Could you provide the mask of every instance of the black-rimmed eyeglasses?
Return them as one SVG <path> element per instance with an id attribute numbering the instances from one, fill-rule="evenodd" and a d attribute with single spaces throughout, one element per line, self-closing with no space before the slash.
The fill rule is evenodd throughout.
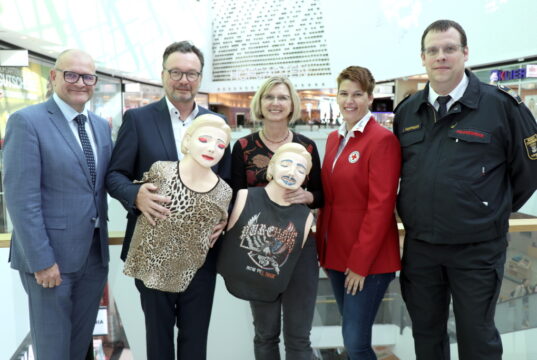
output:
<path id="1" fill-rule="evenodd" d="M 180 81 L 183 77 L 183 75 L 186 76 L 187 81 L 192 82 L 196 81 L 202 73 L 194 71 L 189 71 L 185 72 L 174 69 L 170 69 L 172 70 L 166 70 L 169 74 L 171 79 L 175 81 Z"/>
<path id="2" fill-rule="evenodd" d="M 58 71 L 63 72 L 63 77 L 66 82 L 69 83 L 73 84 L 78 82 L 79 78 L 82 77 L 83 83 L 87 86 L 92 86 L 96 84 L 98 79 L 98 75 L 88 74 L 81 74 L 71 71 L 65 71 L 61 69 L 56 68 L 55 70 Z"/>

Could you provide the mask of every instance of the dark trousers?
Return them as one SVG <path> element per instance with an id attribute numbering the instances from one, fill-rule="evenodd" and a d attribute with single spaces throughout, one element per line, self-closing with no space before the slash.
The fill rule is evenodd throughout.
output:
<path id="1" fill-rule="evenodd" d="M 78 271 L 71 273 L 61 273 L 62 282 L 59 286 L 52 288 L 45 288 L 37 284 L 34 274 L 20 271 L 20 275 L 23 286 L 28 295 L 30 315 L 30 326 L 33 346 L 36 360 L 81 360 L 86 359 L 94 328 L 100 301 L 107 278 L 108 270 L 108 264 L 102 264 L 101 250 L 99 232 L 95 231 L 91 248 L 86 262 Z"/>
<path id="2" fill-rule="evenodd" d="M 405 240 L 400 279 L 403 297 L 411 317 L 417 360 L 450 360 L 450 348 L 447 328 L 450 300 L 453 299 L 453 309 L 455 315 L 459 360 L 501 360 L 502 354 L 501 339 L 494 322 L 495 309 L 503 275 L 507 242 L 505 237 L 491 241 L 469 244 L 449 245 L 435 245 L 422 241 L 406 238 Z"/>
<path id="3" fill-rule="evenodd" d="M 278 298 L 275 302 L 270 303 L 250 301 L 254 322 L 255 333 L 254 342 L 255 360 L 280 360 L 279 345 L 283 311 L 283 332 L 286 356 L 286 360 L 313 360 L 313 353 L 311 347 L 310 336 L 315 306 L 317 290 L 319 269 L 317 261 L 317 255 L 314 238 L 310 235 L 303 249 L 287 288 Z"/>
<path id="4" fill-rule="evenodd" d="M 177 350 L 177 360 L 205 360 L 207 351 L 207 340 L 216 280 L 215 259 L 215 249 L 211 249 L 204 264 L 197 272 L 186 290 L 180 293 L 165 292 L 148 288 L 140 280 L 136 279 L 135 284 L 140 294 L 142 308 L 145 316 L 147 355 L 147 360 L 175 360 L 174 331 L 174 325 L 178 327 Z"/>

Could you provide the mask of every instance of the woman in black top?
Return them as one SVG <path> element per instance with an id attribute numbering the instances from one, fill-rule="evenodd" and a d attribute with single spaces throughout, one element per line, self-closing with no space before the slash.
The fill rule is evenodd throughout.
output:
<path id="1" fill-rule="evenodd" d="M 232 153 L 232 188 L 235 195 L 239 189 L 267 185 L 266 173 L 268 164 L 275 151 L 284 144 L 293 142 L 302 144 L 312 156 L 312 168 L 303 185 L 295 190 L 287 190 L 285 200 L 292 204 L 305 204 L 313 209 L 322 206 L 323 201 L 320 171 L 320 160 L 315 143 L 306 137 L 291 131 L 288 125 L 300 117 L 300 100 L 291 82 L 284 77 L 271 77 L 264 82 L 253 98 L 251 104 L 251 120 L 261 121 L 263 125 L 260 131 L 239 139 L 234 145 Z M 311 235 L 305 244 L 290 281 L 285 291 L 272 303 L 250 301 L 255 327 L 254 347 L 256 360 L 280 360 L 278 344 L 281 330 L 281 321 L 283 311 L 283 331 L 287 359 L 300 360 L 311 360 L 313 356 L 309 337 L 314 313 L 318 279 L 318 267 L 315 241 Z"/>
<path id="2" fill-rule="evenodd" d="M 237 191 L 248 187 L 265 186 L 268 182 L 266 178 L 266 170 L 270 159 L 276 150 L 285 143 L 294 142 L 303 145 L 312 156 L 312 168 L 301 189 L 288 193 L 291 203 L 300 203 L 307 204 L 312 210 L 321 207 L 323 202 L 319 155 L 314 141 L 289 129 L 289 125 L 300 117 L 300 100 L 292 84 L 288 79 L 280 77 L 272 77 L 265 81 L 252 99 L 251 106 L 251 120 L 263 122 L 261 130 L 241 138 L 234 144 L 232 152 L 232 178 L 231 185 L 235 195 Z"/>

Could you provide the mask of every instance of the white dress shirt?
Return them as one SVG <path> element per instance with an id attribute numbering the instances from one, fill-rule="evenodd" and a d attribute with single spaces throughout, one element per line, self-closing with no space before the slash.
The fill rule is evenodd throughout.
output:
<path id="1" fill-rule="evenodd" d="M 445 105 L 448 112 L 450 107 L 463 96 L 465 92 L 469 82 L 468 75 L 464 74 L 463 78 L 457 86 L 447 95 L 451 96 L 450 101 Z M 429 91 L 428 100 L 435 108 L 438 112 L 439 106 L 439 102 L 438 104 L 437 99 L 440 95 L 435 92 L 433 88 L 429 84 Z"/>
<path id="2" fill-rule="evenodd" d="M 199 112 L 198 104 L 194 104 L 194 109 L 187 118 L 183 121 L 180 117 L 180 111 L 169 101 L 168 97 L 165 96 L 168 107 L 171 119 L 172 127 L 177 151 L 178 159 L 180 160 L 185 156 L 181 151 L 181 146 L 182 140 L 187 129 L 193 121 Z"/>
<path id="3" fill-rule="evenodd" d="M 96 143 L 92 128 L 90 124 L 89 119 L 88 110 L 86 106 L 85 106 L 83 111 L 80 113 L 75 110 L 69 105 L 65 102 L 54 92 L 53 98 L 56 103 L 67 121 L 69 126 L 82 150 L 82 146 L 78 132 L 78 124 L 74 119 L 80 114 L 85 115 L 88 120 L 86 121 L 84 126 L 89 138 L 93 153 L 94 157 L 95 164 L 96 170 L 98 163 L 98 156 Z"/>

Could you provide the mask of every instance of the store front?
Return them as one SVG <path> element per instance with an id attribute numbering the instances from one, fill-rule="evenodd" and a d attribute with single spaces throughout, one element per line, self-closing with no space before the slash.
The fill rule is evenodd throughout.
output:
<path id="1" fill-rule="evenodd" d="M 479 79 L 484 82 L 492 85 L 501 84 L 506 86 L 518 93 L 522 100 L 530 110 L 535 118 L 537 118 L 537 60 L 527 62 L 522 62 L 514 64 L 493 66 L 477 70 L 474 72 Z"/>

